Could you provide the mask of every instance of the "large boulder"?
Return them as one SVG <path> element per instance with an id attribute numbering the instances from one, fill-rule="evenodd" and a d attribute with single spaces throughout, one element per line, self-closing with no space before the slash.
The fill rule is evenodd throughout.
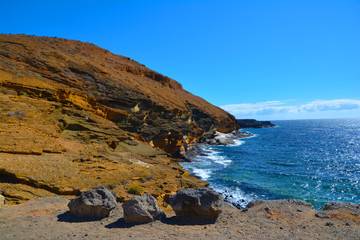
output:
<path id="1" fill-rule="evenodd" d="M 200 188 L 198 189 L 183 189 L 177 192 L 177 194 L 171 195 L 169 200 L 171 205 L 175 212 L 177 217 L 181 219 L 182 218 L 196 220 L 216 219 L 220 214 L 224 205 L 223 197 L 218 193 L 210 189 L 204 188 Z"/>
<path id="2" fill-rule="evenodd" d="M 124 212 L 124 218 L 125 222 L 130 223 L 146 223 L 151 222 L 156 220 L 160 220 L 166 217 L 165 213 L 158 207 L 156 199 L 150 194 L 147 194 L 143 196 L 136 196 L 128 200 L 122 204 Z"/>
<path id="3" fill-rule="evenodd" d="M 109 190 L 102 186 L 98 187 L 98 188 L 82 192 L 81 195 L 76 198 L 71 200 L 68 205 L 71 213 L 78 217 L 83 217 L 102 218 L 108 216 L 112 209 L 113 209 L 118 205 L 114 196 Z"/>

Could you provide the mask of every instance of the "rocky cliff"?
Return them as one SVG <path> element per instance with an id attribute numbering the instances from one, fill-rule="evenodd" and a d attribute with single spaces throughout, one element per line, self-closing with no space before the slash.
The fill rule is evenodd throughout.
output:
<path id="1" fill-rule="evenodd" d="M 179 83 L 147 68 L 143 65 L 129 58 L 113 54 L 92 44 L 63 39 L 22 35 L 8 35 L 0 34 L 0 188 L 8 201 L 18 202 L 38 196 L 64 195 L 69 196 L 77 194 L 82 190 L 101 185 L 107 185 L 115 191 L 120 199 L 126 199 L 128 195 L 127 190 L 130 185 L 137 185 L 156 196 L 160 196 L 185 186 L 203 186 L 208 184 L 192 177 L 167 155 L 177 156 L 189 145 L 209 136 L 215 131 L 226 133 L 238 129 L 236 119 L 225 111 L 184 90 Z"/>

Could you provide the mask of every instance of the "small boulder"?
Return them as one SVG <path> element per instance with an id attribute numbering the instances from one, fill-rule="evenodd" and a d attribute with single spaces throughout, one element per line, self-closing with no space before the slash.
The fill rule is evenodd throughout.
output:
<path id="1" fill-rule="evenodd" d="M 81 192 L 81 195 L 76 198 L 71 200 L 68 205 L 71 213 L 78 217 L 83 217 L 102 218 L 108 216 L 111 211 L 118 205 L 114 196 L 109 190 L 102 186 L 95 189 L 90 190 Z"/>
<path id="2" fill-rule="evenodd" d="M 198 189 L 183 189 L 177 192 L 177 194 L 171 195 L 169 200 L 171 205 L 175 212 L 177 217 L 181 219 L 182 218 L 196 220 L 216 219 L 220 214 L 224 205 L 224 200 L 220 194 L 210 189 L 204 188 L 200 188 Z"/>
<path id="3" fill-rule="evenodd" d="M 0 208 L 1 208 L 6 204 L 5 197 L 4 196 L 0 194 Z"/>
<path id="4" fill-rule="evenodd" d="M 166 217 L 165 213 L 158 207 L 156 199 L 150 194 L 147 194 L 143 196 L 136 196 L 124 202 L 122 205 L 124 212 L 124 219 L 126 223 L 146 223 L 151 222 L 156 220 L 160 220 Z"/>

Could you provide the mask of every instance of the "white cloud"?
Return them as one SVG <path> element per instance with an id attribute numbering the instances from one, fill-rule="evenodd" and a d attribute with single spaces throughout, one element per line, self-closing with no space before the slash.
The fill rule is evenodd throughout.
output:
<path id="1" fill-rule="evenodd" d="M 303 111 L 307 112 L 314 111 L 330 111 L 349 110 L 360 109 L 360 100 L 342 99 L 338 99 L 336 100 L 316 100 L 306 104 L 300 106 L 299 111 Z"/>
<path id="2" fill-rule="evenodd" d="M 281 115 L 286 118 L 292 117 L 295 118 L 298 116 L 307 116 L 311 117 L 311 113 L 315 116 L 321 116 L 321 113 L 324 117 L 329 116 L 328 112 L 338 112 L 359 111 L 360 114 L 360 100 L 344 99 L 337 99 L 333 100 L 315 100 L 311 102 L 305 104 L 297 105 L 288 105 L 289 100 L 287 101 L 271 101 L 255 103 L 234 104 L 222 106 L 220 107 L 229 112 L 238 118 L 249 118 L 247 117 L 257 118 L 257 117 L 270 119 L 276 116 L 279 117 L 276 119 L 281 119 Z"/>

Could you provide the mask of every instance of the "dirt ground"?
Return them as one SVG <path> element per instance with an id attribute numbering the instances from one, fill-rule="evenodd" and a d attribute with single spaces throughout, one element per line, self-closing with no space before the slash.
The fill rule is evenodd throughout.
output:
<path id="1" fill-rule="evenodd" d="M 174 212 L 168 212 L 165 220 L 146 224 L 134 225 L 126 224 L 123 219 L 123 212 L 121 204 L 111 212 L 110 216 L 101 220 L 81 219 L 73 217 L 68 211 L 67 204 L 69 200 L 56 197 L 34 199 L 22 204 L 6 206 L 0 210 L 0 240 L 15 239 L 106 239 L 360 239 L 360 216 L 355 212 L 348 209 L 317 211 L 308 206 L 286 201 L 269 201 L 258 204 L 246 210 L 241 210 L 227 206 L 215 222 L 209 223 L 196 223 L 182 222 L 177 220 Z M 319 212 L 323 214 L 317 214 L 320 218 L 314 215 Z"/>

